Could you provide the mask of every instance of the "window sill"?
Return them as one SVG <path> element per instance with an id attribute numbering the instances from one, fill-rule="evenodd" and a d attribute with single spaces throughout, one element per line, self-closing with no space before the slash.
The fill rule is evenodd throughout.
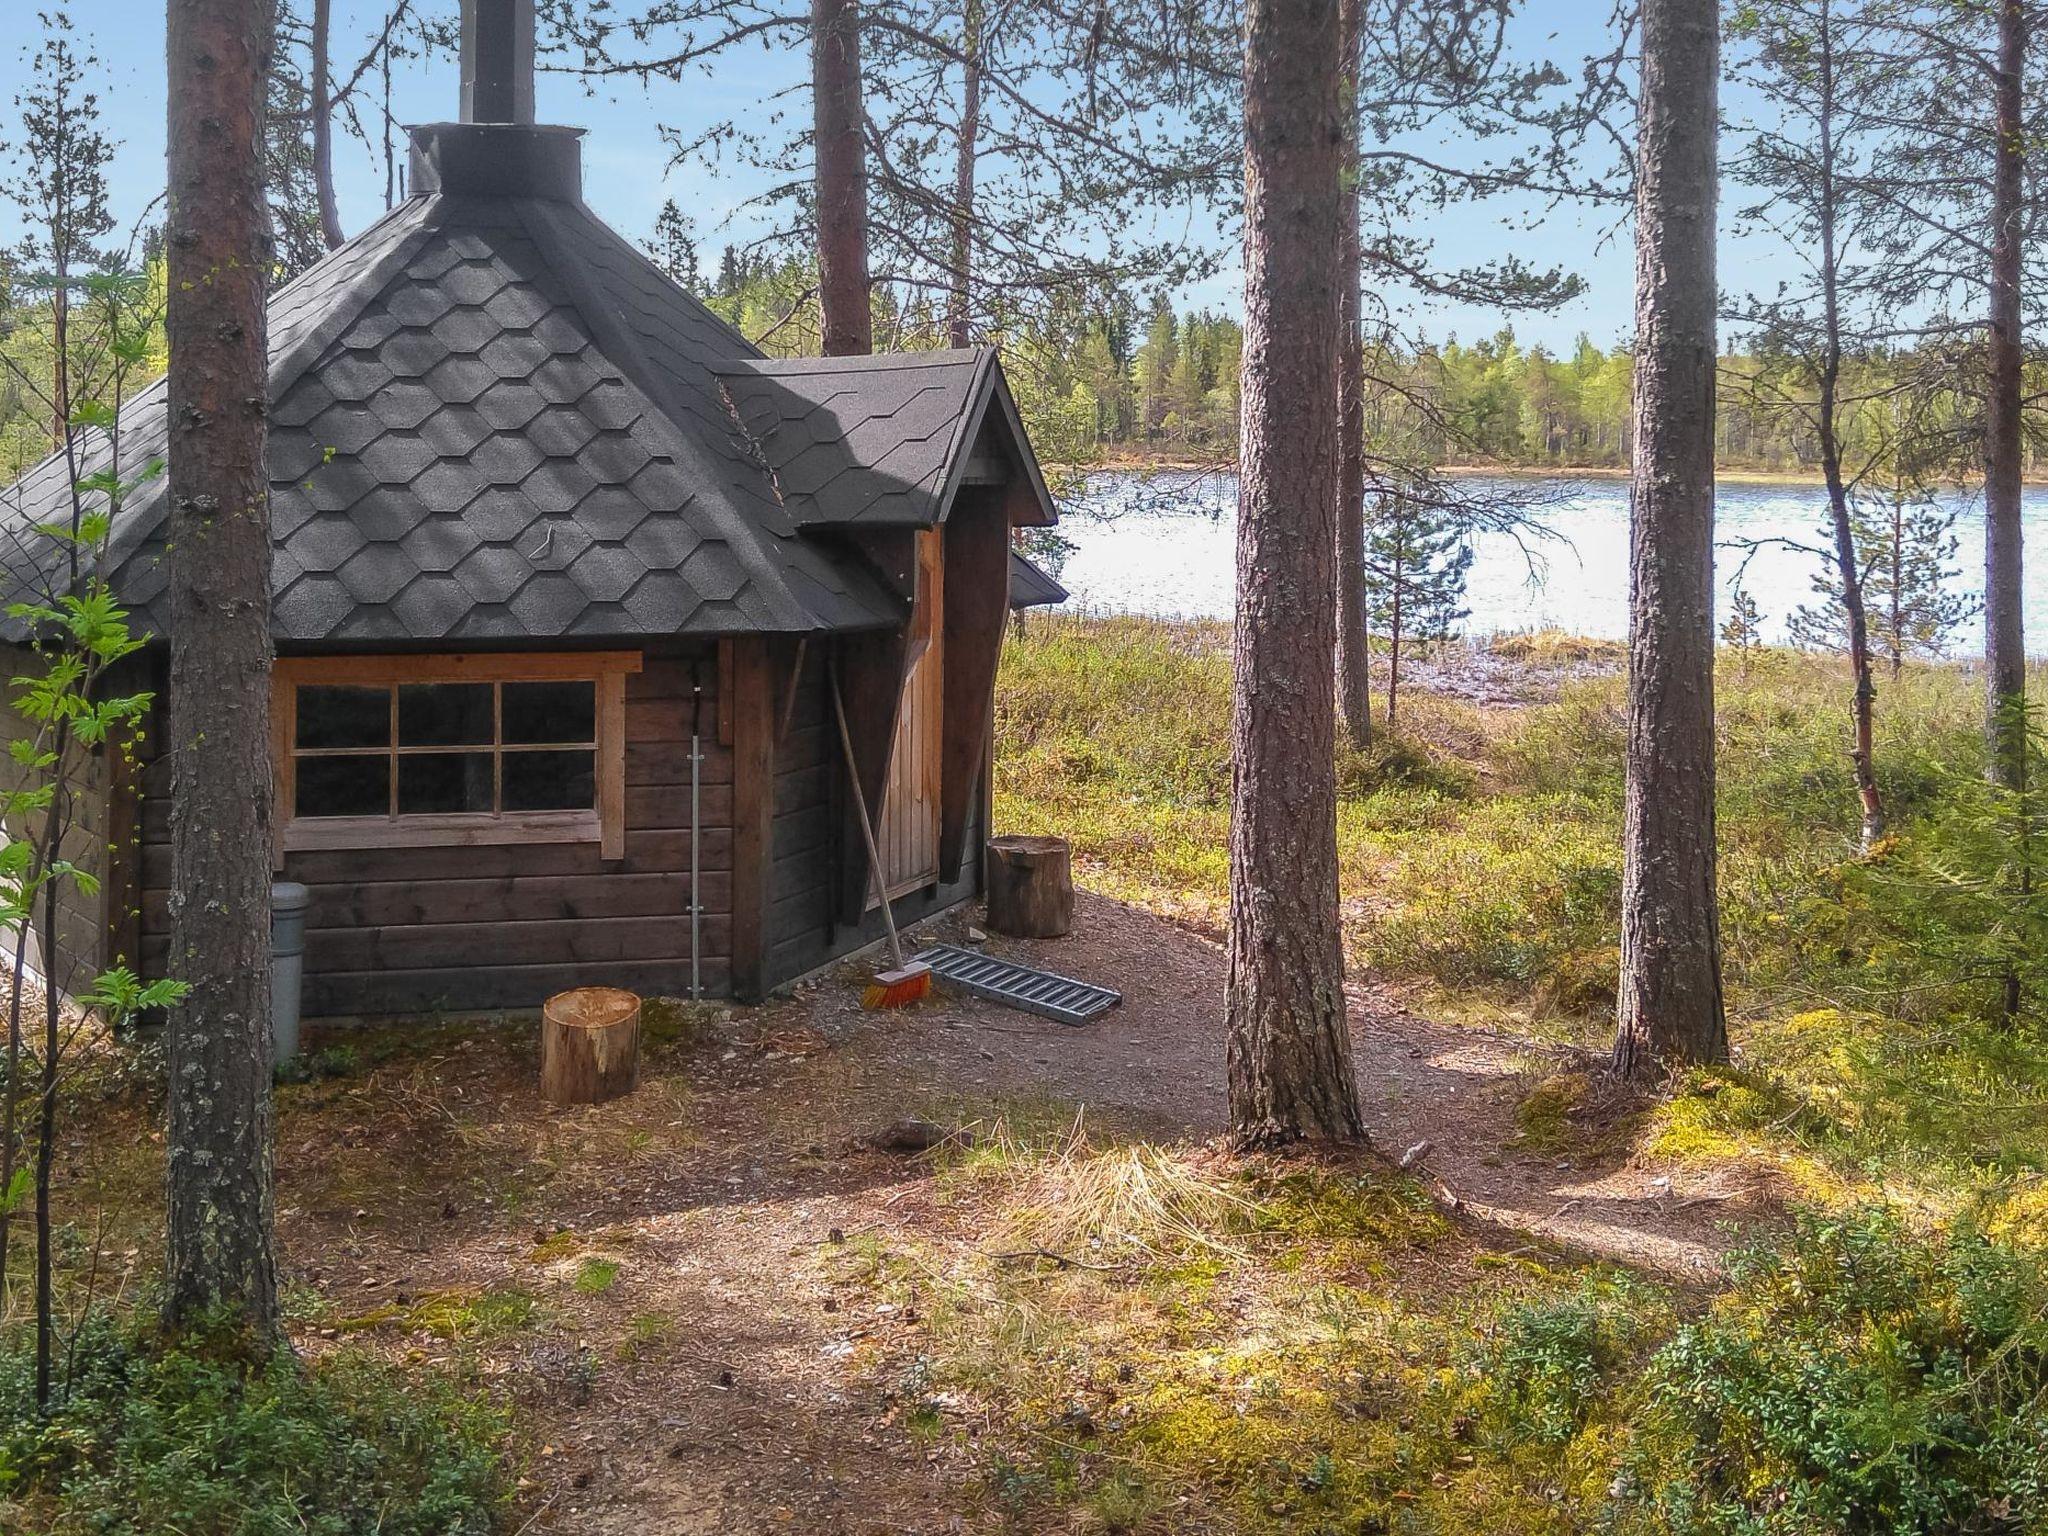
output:
<path id="1" fill-rule="evenodd" d="M 598 812 L 585 811 L 428 815 L 393 817 L 300 818 L 287 823 L 282 840 L 284 852 L 422 847 L 457 847 L 514 844 L 600 842 L 602 835 Z"/>

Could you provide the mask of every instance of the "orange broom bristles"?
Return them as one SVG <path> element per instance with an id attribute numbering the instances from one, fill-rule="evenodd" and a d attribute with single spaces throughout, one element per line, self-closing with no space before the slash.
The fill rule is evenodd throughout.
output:
<path id="1" fill-rule="evenodd" d="M 929 966 L 915 961 L 901 968 L 876 975 L 865 990 L 861 1005 L 869 1010 L 901 1008 L 921 1000 L 930 994 L 933 972 Z"/>

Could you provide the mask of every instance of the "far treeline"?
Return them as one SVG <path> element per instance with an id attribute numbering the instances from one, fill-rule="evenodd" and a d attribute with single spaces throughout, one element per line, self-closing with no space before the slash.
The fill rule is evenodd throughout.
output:
<path id="1" fill-rule="evenodd" d="M 1023 409 L 1048 455 L 1073 464 L 1135 456 L 1202 460 L 1234 457 L 1238 444 L 1242 327 L 1234 316 L 1119 292 L 1090 307 L 993 318 Z M 1368 372 L 1365 425 L 1372 440 L 1424 463 L 1552 470 L 1625 468 L 1630 460 L 1632 353 L 1624 347 L 1603 348 L 1582 332 L 1567 355 L 1521 341 L 1510 324 L 1480 341 L 1376 345 Z M 1844 445 L 1858 461 L 1881 461 L 1916 431 L 1918 469 L 1929 479 L 1973 477 L 1969 401 L 1951 391 L 1960 363 L 1949 349 L 1928 345 L 1912 350 L 1874 349 L 1846 359 Z M 1720 469 L 1766 473 L 1821 473 L 1821 450 L 1811 402 L 1800 394 L 1797 361 L 1763 351 L 1730 350 L 1719 358 L 1715 450 Z M 776 260 L 726 247 L 714 274 L 699 272 L 694 244 L 658 233 L 652 247 L 679 280 L 701 292 L 730 322 L 778 356 L 818 351 L 814 268 L 798 257 Z M 913 347 L 946 344 L 935 325 L 883 293 L 877 295 L 876 332 Z M 2026 443 L 2028 474 L 2048 473 L 2048 443 Z"/>

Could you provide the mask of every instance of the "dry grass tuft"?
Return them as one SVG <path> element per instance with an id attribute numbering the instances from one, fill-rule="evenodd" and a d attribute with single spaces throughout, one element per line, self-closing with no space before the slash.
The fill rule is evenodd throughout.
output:
<path id="1" fill-rule="evenodd" d="M 1090 1143 L 1083 1115 L 1078 1115 L 1052 1143 L 1019 1138 L 1002 1119 L 989 1128 L 976 1148 L 973 1163 L 978 1177 L 990 1180 L 991 1249 L 1037 1251 L 1073 1262 L 1097 1262 L 1119 1258 L 1170 1260 L 1201 1252 L 1236 1256 L 1233 1236 L 1251 1230 L 1260 1207 L 1216 1161 L 1186 1147 L 1137 1142 L 1097 1147 Z"/>

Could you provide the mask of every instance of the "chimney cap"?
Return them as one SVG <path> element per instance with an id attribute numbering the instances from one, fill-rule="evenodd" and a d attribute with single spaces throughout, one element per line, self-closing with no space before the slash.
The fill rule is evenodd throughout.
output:
<path id="1" fill-rule="evenodd" d="M 581 200 L 580 127 L 460 123 L 435 123 L 410 127 L 409 186 L 411 196 L 452 195 L 576 202 Z"/>
<path id="2" fill-rule="evenodd" d="M 467 123 L 531 125 L 535 122 L 534 77 L 535 0 L 462 0 L 460 17 L 461 121 Z"/>

